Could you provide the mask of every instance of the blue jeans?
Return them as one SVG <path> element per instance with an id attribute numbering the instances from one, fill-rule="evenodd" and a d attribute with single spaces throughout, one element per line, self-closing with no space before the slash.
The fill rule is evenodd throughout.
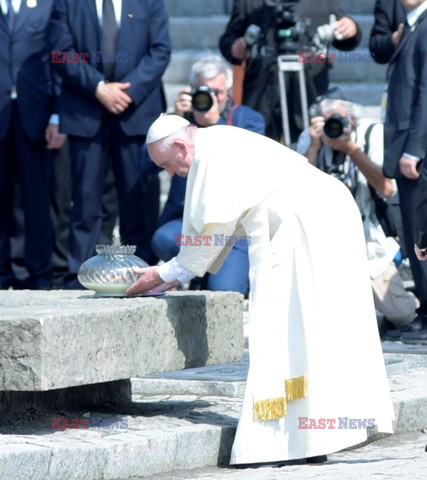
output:
<path id="1" fill-rule="evenodd" d="M 207 289 L 214 291 L 236 291 L 246 295 L 249 290 L 249 270 L 248 247 L 245 241 L 239 241 L 234 245 L 218 273 L 214 274 L 208 274 L 207 283 Z M 182 220 L 173 220 L 163 225 L 156 230 L 152 238 L 152 249 L 161 260 L 168 261 L 179 253 L 180 246 L 175 245 L 175 235 L 180 235 L 182 230 Z"/>

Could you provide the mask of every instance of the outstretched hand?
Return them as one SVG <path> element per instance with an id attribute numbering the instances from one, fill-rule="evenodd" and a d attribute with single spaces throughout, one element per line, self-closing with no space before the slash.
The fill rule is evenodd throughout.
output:
<path id="1" fill-rule="evenodd" d="M 126 294 L 129 296 L 145 293 L 164 283 L 159 274 L 158 273 L 158 267 L 156 266 L 142 268 L 140 267 L 133 267 L 133 271 L 140 277 L 126 290 Z"/>

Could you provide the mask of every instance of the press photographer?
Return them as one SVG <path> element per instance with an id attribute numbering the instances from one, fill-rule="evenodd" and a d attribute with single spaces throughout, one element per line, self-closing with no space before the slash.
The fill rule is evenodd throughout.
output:
<path id="1" fill-rule="evenodd" d="M 387 206 L 383 199 L 392 197 L 395 192 L 395 182 L 385 177 L 382 170 L 383 158 L 383 124 L 373 123 L 367 119 L 360 120 L 358 106 L 342 98 L 342 94 L 337 88 L 329 90 L 325 97 L 313 109 L 314 116 L 309 129 L 302 132 L 298 140 L 297 151 L 307 157 L 310 163 L 343 182 L 352 192 L 362 216 L 375 306 L 393 326 L 397 328 L 412 321 L 416 315 L 417 301 L 412 293 L 405 290 L 397 267 L 401 260 L 400 246 L 394 237 L 397 233 L 392 231 L 394 224 L 381 224 L 383 212 L 378 206 Z M 385 332 L 385 338 L 392 340 L 392 332 Z"/>
<path id="2" fill-rule="evenodd" d="M 315 2 L 308 0 L 290 1 L 272 0 L 235 0 L 231 16 L 225 31 L 220 40 L 219 47 L 225 58 L 235 65 L 245 64 L 245 75 L 243 85 L 243 104 L 248 105 L 262 113 L 266 121 L 268 137 L 279 140 L 282 134 L 282 124 L 276 58 L 285 51 L 293 50 L 297 53 L 307 47 L 312 48 L 317 41 L 316 36 L 319 27 L 329 24 L 331 15 L 335 15 L 337 20 L 334 30 L 333 46 L 340 50 L 352 50 L 360 43 L 361 33 L 355 21 L 344 14 L 340 1 L 319 0 Z M 312 103 L 316 97 L 326 91 L 329 83 L 328 70 L 332 66 L 327 63 L 307 64 L 306 75 L 306 86 L 309 102 Z M 287 95 L 290 112 L 291 140 L 296 140 L 302 128 L 298 90 L 292 81 Z M 260 48 L 254 48 L 246 42 L 248 38 L 254 39 L 255 27 L 259 27 Z M 245 34 L 251 25 L 250 36 Z M 290 21 L 286 20 L 286 16 L 290 16 Z"/>

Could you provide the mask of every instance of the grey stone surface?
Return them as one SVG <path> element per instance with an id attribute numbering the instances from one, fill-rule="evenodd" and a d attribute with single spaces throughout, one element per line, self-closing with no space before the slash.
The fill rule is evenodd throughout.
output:
<path id="1" fill-rule="evenodd" d="M 24 444 L 2 444 L 0 450 L 0 470 L 2 480 L 45 480 L 48 476 L 49 466 L 51 455 L 51 451 L 41 446 Z"/>
<path id="2" fill-rule="evenodd" d="M 151 480 L 185 480 L 189 479 L 206 480 L 301 480 L 323 479 L 330 480 L 372 480 L 376 479 L 391 480 L 399 479 L 406 480 L 424 480 L 426 476 L 426 457 L 425 446 L 427 437 L 425 433 L 416 432 L 411 434 L 392 436 L 369 445 L 357 450 L 346 451 L 329 455 L 327 463 L 319 465 L 300 465 L 277 468 L 272 467 L 239 469 L 211 467 L 202 469 L 184 470 L 148 477 Z M 138 480 L 143 477 L 134 477 L 127 480 Z"/>
<path id="3" fill-rule="evenodd" d="M 111 298 L 95 297 L 90 291 L 1 291 L 0 296 L 0 390 L 42 391 L 117 380 L 166 371 L 229 362 L 239 359 L 243 353 L 242 296 L 236 293 L 218 292 L 173 292 L 157 298 Z"/>

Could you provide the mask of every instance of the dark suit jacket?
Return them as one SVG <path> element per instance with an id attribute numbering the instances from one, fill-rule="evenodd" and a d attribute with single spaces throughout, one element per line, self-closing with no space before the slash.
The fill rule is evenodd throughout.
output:
<path id="1" fill-rule="evenodd" d="M 391 41 L 391 34 L 398 29 L 399 24 L 405 22 L 406 16 L 406 12 L 401 0 L 377 0 L 375 5 L 374 14 L 375 19 L 370 36 L 369 49 L 375 61 L 380 64 L 389 63 L 394 51 Z"/>
<path id="2" fill-rule="evenodd" d="M 0 141 L 4 139 L 8 129 L 12 107 L 12 101 L 10 97 L 11 88 L 15 85 L 18 92 L 17 103 L 22 120 L 23 129 L 32 140 L 43 140 L 45 130 L 54 107 L 53 86 L 50 58 L 50 48 L 48 40 L 48 28 L 53 6 L 53 0 L 38 0 L 36 7 L 29 8 L 27 2 L 22 0 L 20 11 L 15 21 L 15 27 L 13 33 L 9 31 L 6 20 L 0 12 Z M 37 107 L 37 113 L 33 110 Z"/>
<path id="3" fill-rule="evenodd" d="M 386 176 L 394 178 L 402 177 L 399 168 L 399 159 L 404 152 L 423 159 L 427 148 L 427 17 L 427 12 L 424 12 L 418 20 L 414 31 L 404 33 L 401 42 L 391 58 L 389 68 L 388 98 L 387 113 L 385 127 L 385 149 L 384 172 Z"/>
<path id="4" fill-rule="evenodd" d="M 120 126 L 127 135 L 144 135 L 151 124 L 163 110 L 161 78 L 169 62 L 171 49 L 168 22 L 163 0 L 123 0 L 121 22 L 117 45 L 120 61 L 116 63 L 114 80 L 122 82 L 130 82 L 131 86 L 128 91 L 134 103 L 121 115 Z M 104 109 L 95 97 L 95 91 L 99 82 L 104 79 L 101 62 L 96 62 L 93 53 L 101 51 L 99 23 L 95 0 L 56 0 L 51 25 L 51 38 L 52 50 L 70 55 L 75 52 L 79 53 L 89 53 L 89 63 L 58 63 L 54 64 L 63 80 L 63 88 L 60 105 L 60 123 L 61 131 L 73 135 L 91 137 L 97 133 L 100 127 Z"/>
<path id="5" fill-rule="evenodd" d="M 418 185 L 416 206 L 415 211 L 415 240 L 420 248 L 427 248 L 427 153 L 420 173 L 419 185 Z"/>

